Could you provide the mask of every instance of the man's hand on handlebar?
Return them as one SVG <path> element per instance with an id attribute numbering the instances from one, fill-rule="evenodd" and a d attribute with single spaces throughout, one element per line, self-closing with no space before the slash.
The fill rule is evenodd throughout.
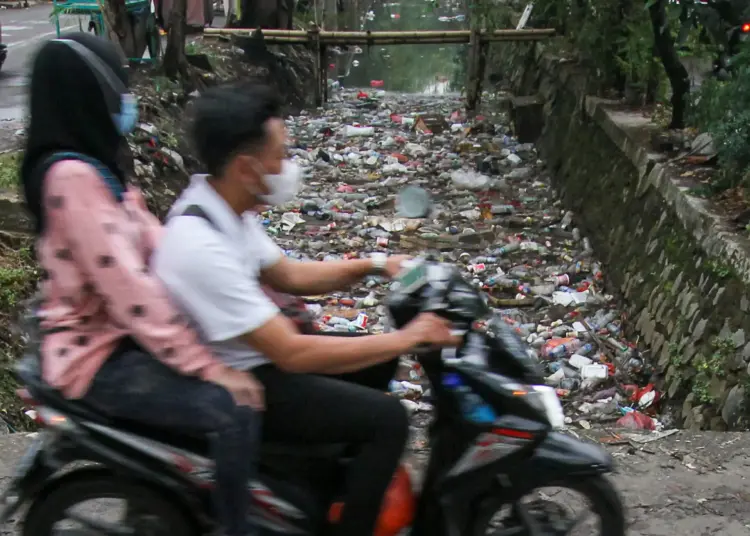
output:
<path id="1" fill-rule="evenodd" d="M 413 338 L 413 347 L 424 346 L 445 347 L 458 346 L 462 341 L 461 337 L 452 334 L 452 325 L 449 321 L 433 313 L 422 313 L 401 329 L 402 333 Z"/>
<path id="2" fill-rule="evenodd" d="M 392 278 L 399 274 L 403 269 L 403 264 L 414 257 L 407 255 L 395 255 L 387 258 L 385 269 L 385 274 L 391 278 Z"/>

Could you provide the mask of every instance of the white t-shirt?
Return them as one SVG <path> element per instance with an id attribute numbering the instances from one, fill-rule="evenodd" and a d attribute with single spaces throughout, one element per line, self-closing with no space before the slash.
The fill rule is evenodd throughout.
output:
<path id="1" fill-rule="evenodd" d="M 237 338 L 263 325 L 280 311 L 261 289 L 258 281 L 261 269 L 271 266 L 280 260 L 283 253 L 267 234 L 255 214 L 247 213 L 240 218 L 206 181 L 206 175 L 196 175 L 170 211 L 164 235 L 152 260 L 152 269 L 163 282 L 175 301 L 191 319 L 207 345 L 230 366 L 243 370 L 269 362 L 268 359 Z M 198 216 L 178 216 L 190 205 L 199 205 L 215 226 Z"/>

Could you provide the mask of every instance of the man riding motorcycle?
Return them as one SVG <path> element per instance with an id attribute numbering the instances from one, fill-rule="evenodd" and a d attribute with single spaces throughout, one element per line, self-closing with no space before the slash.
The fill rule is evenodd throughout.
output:
<path id="1" fill-rule="evenodd" d="M 336 338 L 301 333 L 261 288 L 264 283 L 277 291 L 299 295 L 314 295 L 342 289 L 371 274 L 394 276 L 405 258 L 377 256 L 365 259 L 322 262 L 299 262 L 288 259 L 266 234 L 256 215 L 262 205 L 278 205 L 290 202 L 298 191 L 301 172 L 294 162 L 286 159 L 286 134 L 278 100 L 266 87 L 217 87 L 206 92 L 195 102 L 192 132 L 195 147 L 209 175 L 193 177 L 191 186 L 182 194 L 171 211 L 163 239 L 155 252 L 153 268 L 173 297 L 194 322 L 204 341 L 224 362 L 237 369 L 251 371 L 264 386 L 266 405 L 262 432 L 270 441 L 316 443 L 338 442 L 356 445 L 356 452 L 347 469 L 343 511 L 334 531 L 343 536 L 372 535 L 382 499 L 402 454 L 409 426 L 401 403 L 379 391 L 331 376 L 349 373 L 389 361 L 422 345 L 450 346 L 460 342 L 452 335 L 447 321 L 431 314 L 422 314 L 403 329 L 392 333 L 352 338 Z M 248 453 L 248 463 L 254 461 L 254 453 Z"/>

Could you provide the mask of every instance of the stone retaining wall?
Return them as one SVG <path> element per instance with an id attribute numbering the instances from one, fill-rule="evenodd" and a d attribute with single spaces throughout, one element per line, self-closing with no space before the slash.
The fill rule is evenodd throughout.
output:
<path id="1" fill-rule="evenodd" d="M 544 99 L 545 125 L 538 145 L 562 194 L 564 204 L 576 212 L 581 226 L 588 232 L 598 256 L 606 263 L 609 280 L 625 298 L 628 326 L 650 350 L 651 360 L 665 376 L 665 390 L 685 427 L 696 429 L 744 429 L 750 427 L 750 314 L 750 240 L 730 231 L 728 225 L 712 211 L 710 203 L 687 194 L 692 186 L 674 165 L 660 155 L 650 153 L 647 144 L 654 127 L 643 116 L 626 110 L 616 102 L 588 96 L 587 78 L 578 66 L 557 59 L 540 48 L 519 45 L 509 48 L 504 60 L 516 95 L 539 95 Z"/>

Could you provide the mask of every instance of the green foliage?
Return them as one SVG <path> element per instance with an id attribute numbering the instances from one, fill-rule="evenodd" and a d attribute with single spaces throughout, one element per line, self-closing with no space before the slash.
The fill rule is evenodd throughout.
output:
<path id="1" fill-rule="evenodd" d="M 492 2 L 487 0 L 476 0 L 469 4 L 469 18 L 477 23 L 478 26 L 486 29 L 498 29 L 515 27 L 516 23 L 515 18 L 516 12 L 513 8 L 510 3 L 501 4 Z"/>
<path id="2" fill-rule="evenodd" d="M 648 95 L 652 98 L 665 97 L 669 86 L 659 59 L 654 56 L 654 42 L 650 18 L 646 9 L 647 2 L 623 0 L 540 0 L 535 4 L 535 26 L 553 26 L 574 45 L 580 59 L 590 66 L 597 76 L 601 88 L 636 91 L 643 97 Z"/>
<path id="3" fill-rule="evenodd" d="M 713 403 L 716 399 L 716 393 L 711 390 L 711 380 L 714 378 L 725 378 L 727 369 L 726 366 L 728 361 L 733 355 L 735 351 L 734 344 L 730 339 L 726 339 L 715 337 L 711 342 L 712 353 L 708 356 L 700 355 L 696 356 L 693 362 L 696 373 L 692 381 L 692 391 L 701 403 Z"/>
<path id="4" fill-rule="evenodd" d="M 19 185 L 19 179 L 18 175 L 21 162 L 22 153 L 15 151 L 10 151 L 12 152 L 0 153 L 0 189 L 11 190 L 17 189 Z"/>
<path id="5" fill-rule="evenodd" d="M 32 238 L 5 241 L 0 236 L 0 418 L 17 430 L 26 430 L 34 426 L 23 413 L 23 404 L 14 393 L 18 387 L 8 366 L 12 362 L 21 355 L 24 346 L 15 329 L 21 306 L 34 290 L 40 275 L 39 269 L 34 261 L 31 249 Z"/>
<path id="6" fill-rule="evenodd" d="M 711 134 L 723 168 L 728 178 L 726 185 L 731 186 L 747 180 L 746 171 L 750 165 L 750 46 L 745 46 L 741 53 L 733 61 L 733 74 L 729 80 L 721 81 L 713 78 L 704 81 L 700 89 L 694 97 L 691 108 L 691 122 L 701 130 Z"/>
<path id="7" fill-rule="evenodd" d="M 654 78 L 662 76 L 663 68 L 657 57 L 654 56 L 653 45 L 653 35 L 650 21 L 643 10 L 634 10 L 624 24 L 624 32 L 619 35 L 616 41 L 617 53 L 614 58 L 620 71 L 624 77 L 629 87 L 637 89 L 645 93 L 650 85 L 658 85 L 661 80 Z"/>

